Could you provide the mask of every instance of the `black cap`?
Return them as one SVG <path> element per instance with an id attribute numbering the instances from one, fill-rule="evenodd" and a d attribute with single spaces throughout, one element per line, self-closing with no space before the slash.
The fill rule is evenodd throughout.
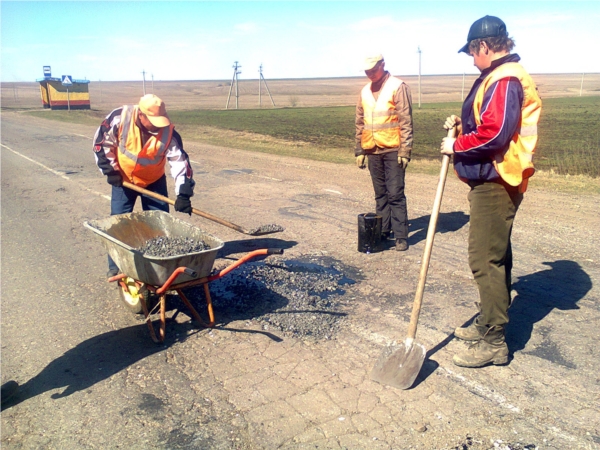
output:
<path id="1" fill-rule="evenodd" d="M 469 53 L 468 47 L 470 42 L 475 39 L 480 39 L 492 37 L 508 36 L 505 23 L 497 17 L 486 15 L 473 23 L 470 28 L 468 35 L 467 43 L 458 52 L 462 52 Z"/>

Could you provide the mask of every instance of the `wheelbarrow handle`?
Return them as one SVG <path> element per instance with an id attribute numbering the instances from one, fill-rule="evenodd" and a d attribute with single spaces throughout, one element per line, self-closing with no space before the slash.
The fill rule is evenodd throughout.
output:
<path id="1" fill-rule="evenodd" d="M 209 213 L 199 210 L 195 208 L 192 208 L 192 212 L 195 214 L 225 226 L 244 234 L 251 234 L 245 230 L 240 226 L 215 216 Z M 123 181 L 123 186 L 127 188 L 135 191 L 144 195 L 155 199 L 160 200 L 171 205 L 175 205 L 175 202 L 167 197 L 148 190 L 135 185 L 127 181 Z"/>
<path id="2" fill-rule="evenodd" d="M 167 291 L 174 282 L 179 275 L 183 273 L 193 278 L 197 278 L 198 273 L 192 269 L 185 267 L 179 267 L 173 272 L 165 283 L 160 288 L 156 290 L 156 293 L 160 295 Z"/>
<path id="3" fill-rule="evenodd" d="M 270 248 L 268 249 L 261 249 L 255 250 L 251 252 L 239 259 L 216 274 L 208 277 L 207 280 L 209 282 L 221 278 L 225 275 L 246 262 L 258 256 L 264 255 L 266 256 L 274 254 L 283 254 L 283 248 Z"/>

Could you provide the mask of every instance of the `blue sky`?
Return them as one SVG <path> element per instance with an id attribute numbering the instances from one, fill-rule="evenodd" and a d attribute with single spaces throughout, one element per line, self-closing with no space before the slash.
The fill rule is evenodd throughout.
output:
<path id="1" fill-rule="evenodd" d="M 74 78 L 105 81 L 140 80 L 144 69 L 149 80 L 222 80 L 232 78 L 234 60 L 242 66 L 239 79 L 257 79 L 261 63 L 265 79 L 363 76 L 362 61 L 367 53 L 379 52 L 384 54 L 387 69 L 397 75 L 416 75 L 419 69 L 418 47 L 421 49 L 421 71 L 422 75 L 478 73 L 470 57 L 456 52 L 465 43 L 470 23 L 487 14 L 498 16 L 504 20 L 524 65 L 531 73 L 580 73 L 600 72 L 600 1 L 468 1 L 412 1 L 272 1 L 266 2 L 244 1 L 165 2 L 161 1 L 109 2 L 1 1 L 1 82 L 32 81 L 43 76 L 43 65 L 51 65 L 53 76 L 70 75 Z"/>

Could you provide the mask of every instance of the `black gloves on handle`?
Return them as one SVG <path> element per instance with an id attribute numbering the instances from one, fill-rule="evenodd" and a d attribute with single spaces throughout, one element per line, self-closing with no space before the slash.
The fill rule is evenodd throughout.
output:
<path id="1" fill-rule="evenodd" d="M 175 210 L 178 212 L 189 214 L 191 217 L 192 211 L 192 207 L 190 199 L 187 195 L 179 194 L 176 199 L 174 206 Z"/>
<path id="2" fill-rule="evenodd" d="M 108 184 L 109 184 L 116 187 L 121 187 L 123 182 L 121 174 L 117 172 L 109 175 L 107 175 L 107 180 Z"/>

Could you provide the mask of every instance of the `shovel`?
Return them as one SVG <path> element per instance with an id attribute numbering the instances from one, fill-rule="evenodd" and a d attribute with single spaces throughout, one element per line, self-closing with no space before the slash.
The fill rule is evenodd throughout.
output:
<path id="1" fill-rule="evenodd" d="M 264 225 L 251 230 L 246 230 L 240 226 L 232 223 L 206 212 L 193 208 L 192 209 L 193 213 L 200 216 L 235 230 L 246 235 L 257 236 L 275 233 L 284 231 L 284 228 L 278 225 Z M 140 187 L 126 181 L 123 181 L 123 186 L 146 196 L 162 201 L 171 205 L 175 205 L 174 201 L 164 196 Z"/>
<path id="2" fill-rule="evenodd" d="M 412 311 L 407 337 L 403 343 L 388 346 L 381 354 L 370 375 L 371 379 L 380 383 L 406 390 L 412 386 L 423 364 L 426 354 L 426 350 L 424 346 L 415 340 L 417 326 L 434 238 L 443 193 L 450 160 L 449 155 L 443 155 L 442 164 L 436 194 L 428 228 L 425 246 L 423 254 L 419 278 Z M 448 130 L 448 137 L 454 137 L 455 128 Z"/>

